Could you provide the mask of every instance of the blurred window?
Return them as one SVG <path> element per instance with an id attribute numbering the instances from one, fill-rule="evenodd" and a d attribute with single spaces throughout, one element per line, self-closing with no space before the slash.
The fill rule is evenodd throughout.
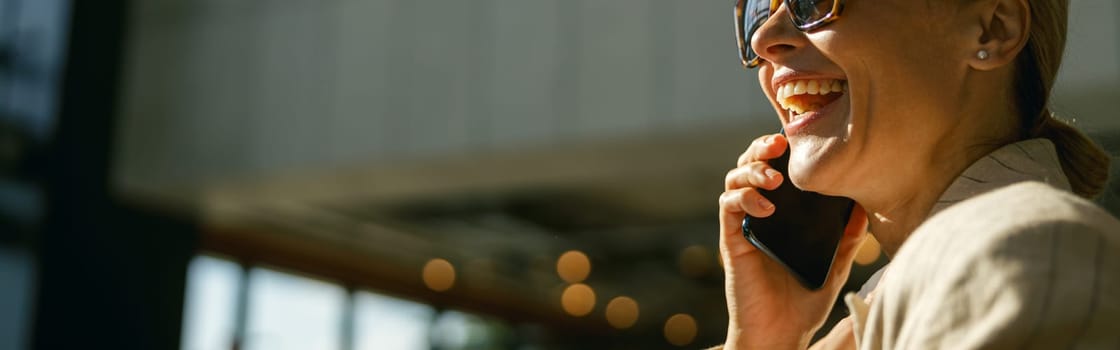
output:
<path id="1" fill-rule="evenodd" d="M 226 350 L 235 348 L 237 334 L 244 334 L 241 349 L 311 349 L 369 350 L 373 349 L 424 350 L 433 348 L 455 350 L 502 348 L 514 343 L 514 333 L 508 324 L 492 318 L 454 310 L 439 311 L 429 305 L 366 291 L 355 291 L 351 296 L 341 285 L 259 267 L 246 270 L 239 264 L 222 258 L 201 255 L 194 258 L 189 267 L 184 309 L 181 348 L 187 350 Z M 239 305 L 242 294 L 241 288 L 246 288 L 243 305 Z M 244 317 L 238 318 L 239 309 L 245 311 Z"/>
<path id="2" fill-rule="evenodd" d="M 232 348 L 235 326 L 238 287 L 243 276 L 241 267 L 235 263 L 208 256 L 197 256 L 189 265 L 188 278 L 184 303 L 183 326 L 181 338 L 181 348 L 185 350 L 223 350 Z"/>
<path id="3" fill-rule="evenodd" d="M 13 349 L 28 348 L 26 342 L 29 329 L 29 317 L 33 300 L 31 295 L 33 279 L 35 274 L 35 266 L 32 255 L 21 247 L 10 247 L 0 244 L 0 280 L 4 284 L 0 291 L 0 349 Z"/>
<path id="4" fill-rule="evenodd" d="M 507 348 L 514 341 L 513 331 L 504 323 L 484 316 L 458 311 L 449 310 L 441 313 L 433 323 L 431 332 L 434 348 L 441 349 L 471 350 L 480 349 Z"/>
<path id="5" fill-rule="evenodd" d="M 409 350 L 416 349 L 430 349 L 429 340 L 429 329 L 436 313 L 432 307 L 426 305 L 362 291 L 356 294 L 355 301 L 355 350 L 392 349 Z"/>
<path id="6" fill-rule="evenodd" d="M 346 300 L 346 291 L 340 286 L 312 279 L 261 268 L 252 268 L 249 277 L 248 314 L 244 349 L 263 349 L 274 350 L 293 349 L 306 350 L 337 349 L 341 346 L 342 313 Z"/>
<path id="7" fill-rule="evenodd" d="M 42 142 L 49 136 L 56 114 L 61 73 L 65 55 L 68 26 L 69 0 L 0 0 L 0 122 L 16 129 L 24 136 Z"/>

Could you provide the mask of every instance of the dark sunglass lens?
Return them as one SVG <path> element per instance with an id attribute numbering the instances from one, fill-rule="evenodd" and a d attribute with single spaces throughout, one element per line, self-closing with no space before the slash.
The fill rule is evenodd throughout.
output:
<path id="1" fill-rule="evenodd" d="M 770 15 L 770 0 L 746 0 L 746 4 L 743 10 L 743 21 L 740 25 L 744 32 L 742 38 L 747 60 L 752 60 L 758 57 L 751 47 L 750 43 L 756 31 L 763 25 Z"/>
<path id="2" fill-rule="evenodd" d="M 833 10 L 834 0 L 793 0 L 788 3 L 790 6 L 790 10 L 797 25 L 802 26 L 817 22 L 823 19 Z"/>

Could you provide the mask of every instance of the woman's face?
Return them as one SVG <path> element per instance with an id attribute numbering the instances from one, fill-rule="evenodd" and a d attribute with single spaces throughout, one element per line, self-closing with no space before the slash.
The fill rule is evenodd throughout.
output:
<path id="1" fill-rule="evenodd" d="M 962 86 L 969 69 L 963 58 L 973 54 L 967 44 L 969 33 L 962 26 L 967 19 L 954 12 L 955 1 L 879 0 L 847 0 L 839 19 L 821 28 L 801 33 L 790 21 L 787 7 L 784 3 L 754 35 L 750 44 L 764 61 L 759 68 L 760 85 L 778 113 L 791 145 L 790 179 L 804 190 L 851 197 L 854 189 L 863 188 L 873 180 L 877 183 L 906 175 L 905 169 L 919 169 L 918 162 L 929 163 L 938 143 L 951 133 L 960 118 L 957 103 L 966 92 Z"/>

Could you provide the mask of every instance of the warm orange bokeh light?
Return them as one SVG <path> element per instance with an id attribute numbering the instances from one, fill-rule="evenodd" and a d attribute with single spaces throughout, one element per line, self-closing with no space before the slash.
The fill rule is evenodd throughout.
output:
<path id="1" fill-rule="evenodd" d="M 877 261 L 880 257 L 881 249 L 879 242 L 875 238 L 869 234 L 867 238 L 859 249 L 855 258 L 855 262 L 860 265 L 869 265 Z"/>
<path id="2" fill-rule="evenodd" d="M 583 281 L 589 276 L 591 268 L 590 261 L 586 254 L 576 250 L 572 250 L 562 254 L 557 261 L 557 272 L 562 279 L 569 283 L 579 283 Z"/>
<path id="3" fill-rule="evenodd" d="M 613 327 L 619 329 L 625 329 L 634 325 L 638 319 L 639 313 L 639 307 L 636 301 L 631 298 L 624 296 L 620 296 L 611 300 L 606 307 L 606 317 L 609 324 Z"/>
<path id="4" fill-rule="evenodd" d="M 686 314 L 677 314 L 670 317 L 666 322 L 664 328 L 664 334 L 666 339 L 672 344 L 678 346 L 685 346 L 693 342 L 696 336 L 698 327 L 694 318 Z"/>
<path id="5" fill-rule="evenodd" d="M 588 286 L 584 284 L 574 284 L 567 287 L 564 291 L 561 297 L 561 304 L 564 311 L 573 316 L 584 316 L 590 313 L 594 309 L 596 297 L 593 290 Z"/>
<path id="6" fill-rule="evenodd" d="M 688 277 L 695 278 L 701 277 L 705 275 L 712 269 L 716 259 L 712 254 L 709 249 L 701 245 L 695 245 L 685 248 L 680 254 L 678 260 L 679 268 L 682 274 Z"/>
<path id="7" fill-rule="evenodd" d="M 432 290 L 440 292 L 448 290 L 454 285 L 455 279 L 455 270 L 452 264 L 446 260 L 442 259 L 432 259 L 425 264 L 422 271 L 422 278 L 425 285 Z"/>

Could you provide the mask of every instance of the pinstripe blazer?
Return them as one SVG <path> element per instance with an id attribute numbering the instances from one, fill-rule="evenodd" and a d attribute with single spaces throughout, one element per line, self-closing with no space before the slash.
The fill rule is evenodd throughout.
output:
<path id="1" fill-rule="evenodd" d="M 858 349 L 1120 349 L 1120 221 L 1090 202 L 1070 193 L 1068 181 L 1062 172 L 1053 144 L 1041 138 L 1007 145 L 973 164 L 946 190 L 934 209 L 934 213 L 906 240 L 867 300 L 852 294 L 846 296 Z"/>

